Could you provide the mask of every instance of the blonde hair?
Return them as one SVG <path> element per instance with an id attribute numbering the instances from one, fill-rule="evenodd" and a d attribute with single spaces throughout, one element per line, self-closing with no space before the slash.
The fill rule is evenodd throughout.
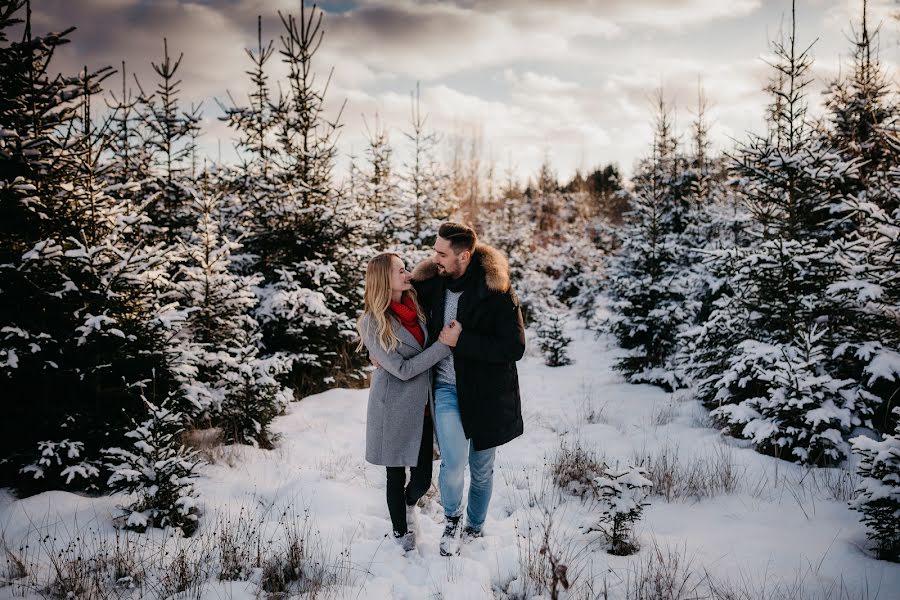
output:
<path id="1" fill-rule="evenodd" d="M 382 253 L 371 259 L 367 265 L 365 282 L 364 307 L 362 314 L 357 322 L 357 331 L 360 337 L 357 352 L 362 350 L 366 333 L 363 329 L 363 322 L 369 316 L 370 325 L 374 323 L 377 330 L 377 338 L 384 349 L 393 352 L 399 345 L 400 341 L 389 322 L 389 315 L 391 299 L 391 263 L 393 257 L 401 258 L 396 253 Z M 403 292 L 412 299 L 417 311 L 417 318 L 424 332 L 425 328 L 425 316 L 418 302 L 417 295 L 414 288 Z"/>

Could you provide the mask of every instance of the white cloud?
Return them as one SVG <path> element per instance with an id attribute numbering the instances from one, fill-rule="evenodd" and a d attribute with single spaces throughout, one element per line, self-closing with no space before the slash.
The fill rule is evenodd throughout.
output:
<path id="1" fill-rule="evenodd" d="M 849 31 L 851 23 L 854 28 L 859 28 L 862 17 L 862 0 L 839 0 L 831 2 L 824 15 L 823 23 L 830 31 Z M 883 23 L 891 23 L 894 16 L 900 11 L 900 7 L 895 0 L 868 0 L 866 9 L 869 26 L 872 31 Z"/>
<path id="2" fill-rule="evenodd" d="M 334 67 L 327 99 L 330 116 L 347 100 L 340 149 L 361 151 L 365 136 L 362 114 L 370 120 L 377 109 L 391 133 L 399 164 L 409 115 L 409 92 L 416 80 L 423 80 L 422 100 L 433 127 L 447 134 L 480 127 L 485 143 L 503 164 L 509 154 L 523 173 L 532 173 L 549 150 L 563 179 L 579 167 L 592 167 L 601 162 L 619 162 L 626 172 L 650 145 L 651 95 L 661 84 L 678 108 L 678 127 L 688 128 L 699 76 L 712 103 L 713 136 L 720 148 L 731 146 L 729 135 L 742 140 L 748 130 L 760 131 L 766 99 L 762 89 L 770 70 L 758 57 L 767 51 L 766 34 L 775 31 L 788 4 L 748 0 L 557 0 L 552 3 L 520 0 L 361 0 L 348 7 L 325 2 L 324 41 L 316 60 L 317 81 L 323 82 Z M 263 13 L 263 39 L 274 39 L 275 52 L 268 65 L 273 86 L 284 79 L 285 69 L 279 57 L 281 24 L 276 11 L 298 14 L 299 0 L 79 0 L 45 0 L 35 4 L 35 28 L 54 31 L 74 23 L 73 43 L 61 49 L 56 66 L 64 72 L 126 61 L 148 86 L 154 83 L 149 62 L 161 58 L 163 36 L 168 37 L 170 54 L 186 53 L 179 73 L 185 102 L 204 100 L 209 126 L 201 142 L 215 152 L 217 139 L 223 139 L 223 154 L 229 155 L 228 131 L 215 118 L 219 111 L 211 99 L 231 90 L 238 102 L 246 102 L 249 61 L 243 48 L 256 46 L 256 14 Z M 802 41 L 817 36 L 814 96 L 836 74 L 839 54 L 849 49 L 845 33 L 860 0 L 800 0 Z M 894 75 L 897 49 L 882 42 L 883 59 Z M 888 9 L 890 0 L 871 0 L 871 20 Z"/>

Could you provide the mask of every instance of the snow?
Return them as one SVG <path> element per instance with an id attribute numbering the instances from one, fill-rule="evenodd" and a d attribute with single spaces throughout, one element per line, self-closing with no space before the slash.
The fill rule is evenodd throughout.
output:
<path id="1" fill-rule="evenodd" d="M 865 369 L 871 376 L 869 380 L 870 385 L 879 379 L 883 379 L 887 381 L 894 381 L 900 378 L 900 352 L 887 348 L 883 348 L 875 356 Z"/>
<path id="2" fill-rule="evenodd" d="M 524 579 L 522 561 L 528 554 L 528 527 L 536 543 L 530 553 L 537 557 L 545 508 L 555 527 L 551 547 L 559 548 L 574 587 L 593 577 L 596 591 L 607 581 L 610 598 L 625 598 L 624 585 L 654 553 L 654 547 L 683 551 L 693 570 L 761 591 L 802 582 L 805 597 L 824 597 L 823 590 L 846 589 L 849 597 L 860 597 L 860 589 L 878 590 L 878 598 L 897 598 L 900 591 L 900 565 L 876 560 L 866 553 L 866 530 L 844 499 L 834 500 L 808 468 L 758 454 L 741 441 L 725 438 L 702 423 L 705 412 L 693 399 L 677 398 L 653 386 L 629 384 L 610 368 L 622 351 L 612 348 L 609 340 L 569 326 L 571 366 L 548 368 L 534 346 L 519 366 L 526 434 L 498 450 L 492 499 L 483 538 L 463 543 L 460 557 L 441 558 L 437 545 L 443 527 L 441 507 L 430 498 L 419 514 L 419 548 L 406 556 L 389 535 L 390 523 L 384 498 L 385 470 L 363 461 L 367 390 L 336 389 L 295 402 L 271 426 L 281 439 L 271 452 L 245 446 L 222 448 L 224 459 L 203 468 L 195 483 L 201 515 L 197 536 L 209 535 L 224 518 L 241 519 L 259 526 L 265 536 L 277 528 L 278 515 L 309 516 L 323 548 L 333 560 L 349 561 L 350 569 L 335 597 L 364 599 L 477 598 L 507 597 L 532 588 Z M 624 469 L 637 458 L 673 450 L 686 465 L 727 452 L 739 476 L 735 492 L 667 501 L 653 489 L 635 530 L 642 550 L 629 558 L 607 554 L 597 533 L 583 533 L 600 518 L 597 506 L 555 489 L 544 468 L 563 442 L 595 450 L 611 467 Z M 78 536 L 114 538 L 113 517 L 128 497 L 121 495 L 94 498 L 54 491 L 18 500 L 0 489 L 0 529 L 9 548 L 39 547 L 38 535 L 54 535 L 59 548 Z M 260 569 L 240 581 L 219 581 L 213 576 L 198 598 L 257 598 Z M 142 537 L 168 547 L 182 543 L 165 531 L 150 529 Z M 13 598 L 13 587 L 0 587 L 0 598 Z M 633 485 L 646 485 L 636 472 Z"/>

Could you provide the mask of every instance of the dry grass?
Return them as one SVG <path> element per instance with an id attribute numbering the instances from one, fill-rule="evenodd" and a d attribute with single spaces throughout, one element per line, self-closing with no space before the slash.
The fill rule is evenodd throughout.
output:
<path id="1" fill-rule="evenodd" d="M 166 535 L 158 530 L 149 535 L 127 530 L 102 531 L 94 527 L 75 527 L 73 532 L 53 523 L 31 524 L 31 529 L 15 550 L 1 539 L 6 559 L 6 569 L 0 584 L 9 595 L 98 600 L 126 597 L 137 598 L 201 598 L 213 580 L 256 581 L 259 594 L 280 597 L 302 594 L 304 598 L 329 598 L 350 583 L 351 576 L 360 570 L 352 568 L 348 548 L 334 556 L 316 528 L 308 511 L 298 513 L 288 506 L 274 522 L 265 511 L 261 514 L 243 507 L 236 516 L 215 515 L 207 518 L 205 528 L 190 538 Z"/>
<path id="2" fill-rule="evenodd" d="M 678 445 L 666 444 L 653 453 L 645 454 L 635 453 L 634 460 L 636 464 L 644 464 L 648 470 L 649 478 L 653 483 L 653 494 L 663 497 L 668 501 L 691 498 L 696 499 L 707 498 L 736 492 L 744 471 L 736 464 L 733 448 L 716 443 L 708 454 L 693 456 L 686 460 L 680 457 Z"/>
<path id="3" fill-rule="evenodd" d="M 855 497 L 855 493 L 860 481 L 860 477 L 856 471 L 843 468 L 814 468 L 811 472 L 813 482 L 817 489 L 823 492 L 827 499 L 843 502 L 848 502 Z"/>
<path id="4" fill-rule="evenodd" d="M 270 554 L 263 562 L 261 588 L 272 597 L 280 598 L 298 594 L 305 598 L 320 598 L 328 595 L 331 590 L 346 583 L 344 577 L 348 570 L 345 565 L 335 569 L 330 563 L 329 554 L 322 540 L 314 530 L 308 512 L 301 517 L 286 510 L 281 516 L 279 524 L 284 535 L 279 546 L 279 551 Z M 342 553 L 342 557 L 349 555 Z"/>
<path id="5" fill-rule="evenodd" d="M 578 423 L 587 423 L 592 424 L 607 423 L 607 401 L 599 398 L 591 386 L 583 384 L 579 391 L 579 397 L 576 409 L 576 418 Z"/>
<path id="6" fill-rule="evenodd" d="M 702 598 L 699 592 L 703 579 L 692 568 L 692 560 L 687 555 L 686 548 L 661 548 L 654 540 L 654 544 L 644 558 L 635 561 L 633 573 L 630 573 L 626 581 L 626 598 L 637 600 L 684 600 Z"/>
<path id="7" fill-rule="evenodd" d="M 766 573 L 754 577 L 741 570 L 736 578 L 729 580 L 714 575 L 704 566 L 695 564 L 695 558 L 689 555 L 686 546 L 662 547 L 654 540 L 653 546 L 623 569 L 604 572 L 602 577 L 591 577 L 580 586 L 578 592 L 568 597 L 580 599 L 659 600 L 874 600 L 885 597 L 884 590 L 870 589 L 867 580 L 861 589 L 851 589 L 840 576 L 831 583 L 823 585 L 817 565 L 810 565 L 804 569 L 798 569 L 791 580 L 780 580 Z"/>
<path id="8" fill-rule="evenodd" d="M 320 472 L 323 478 L 330 480 L 351 481 L 359 475 L 361 469 L 353 455 L 348 453 L 332 453 L 325 457 L 321 457 L 316 460 L 316 470 Z"/>
<path id="9" fill-rule="evenodd" d="M 677 406 L 673 400 L 663 403 L 658 403 L 654 406 L 650 416 L 651 425 L 656 426 L 663 426 L 672 423 L 677 413 Z"/>

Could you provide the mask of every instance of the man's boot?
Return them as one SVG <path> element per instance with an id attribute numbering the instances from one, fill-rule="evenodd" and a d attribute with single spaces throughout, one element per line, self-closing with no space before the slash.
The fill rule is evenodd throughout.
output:
<path id="1" fill-rule="evenodd" d="M 483 537 L 483 532 L 481 528 L 477 529 L 467 524 L 463 531 L 462 535 L 463 539 L 475 539 Z"/>
<path id="2" fill-rule="evenodd" d="M 461 517 L 447 517 L 446 524 L 440 543 L 440 554 L 443 556 L 451 556 L 459 554 L 459 537 Z"/>

